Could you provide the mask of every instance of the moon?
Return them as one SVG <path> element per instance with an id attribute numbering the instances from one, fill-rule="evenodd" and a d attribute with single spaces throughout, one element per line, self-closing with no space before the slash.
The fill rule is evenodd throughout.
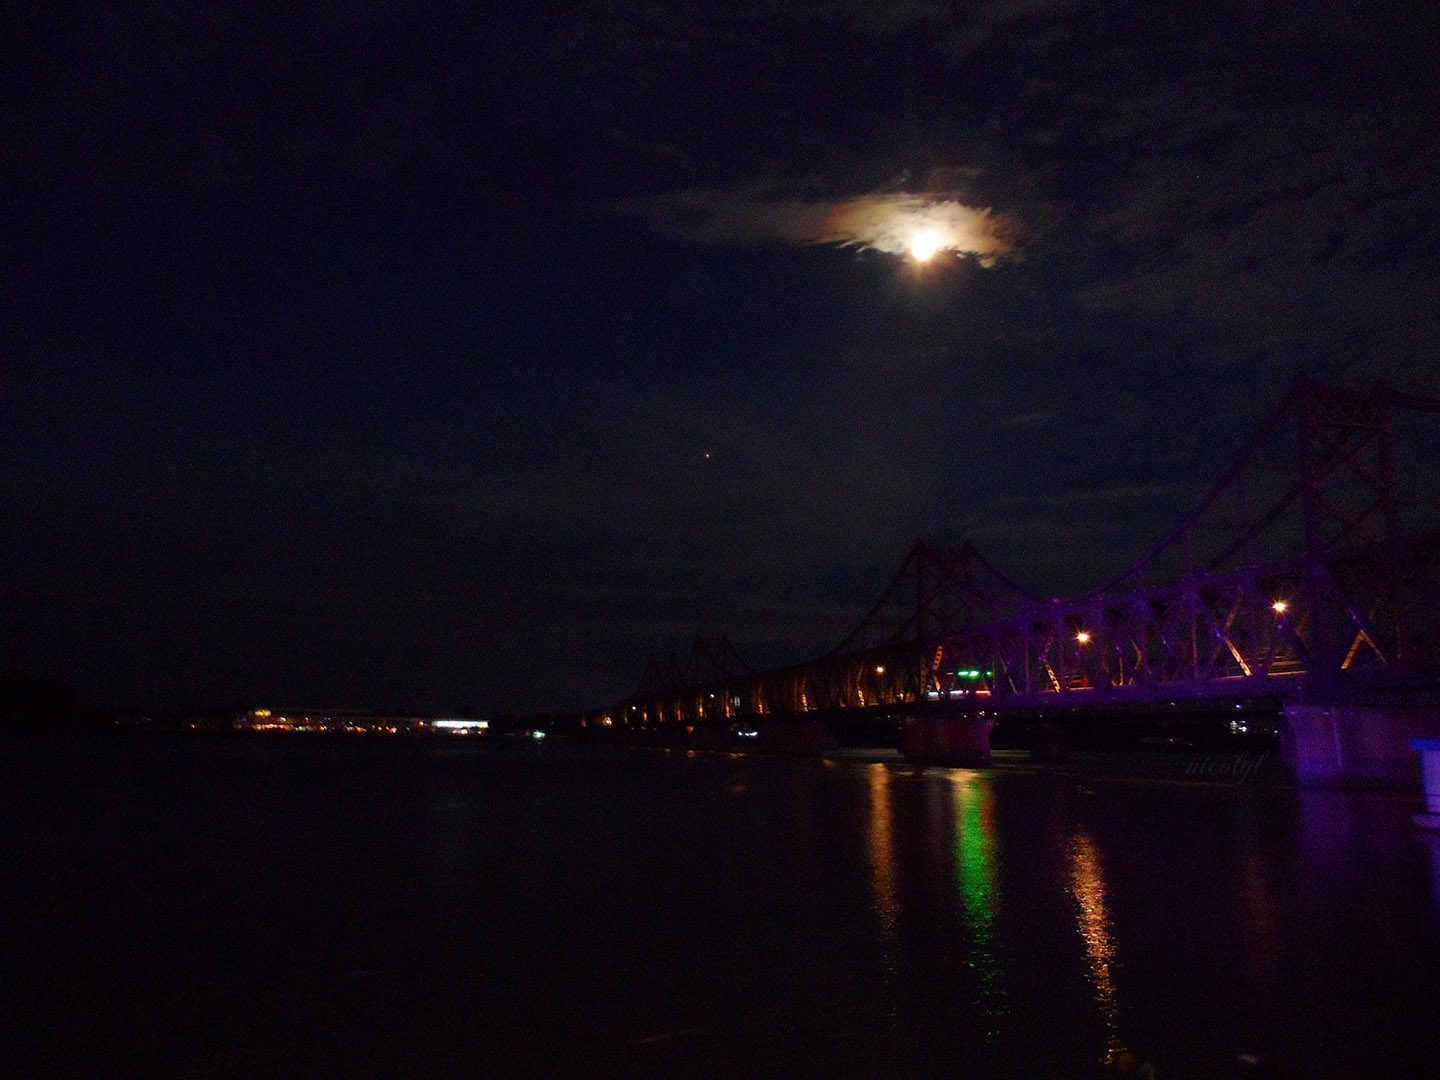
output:
<path id="1" fill-rule="evenodd" d="M 943 239 L 936 230 L 929 228 L 923 228 L 914 232 L 910 237 L 908 243 L 911 256 L 918 262 L 927 262 L 945 245 Z"/>

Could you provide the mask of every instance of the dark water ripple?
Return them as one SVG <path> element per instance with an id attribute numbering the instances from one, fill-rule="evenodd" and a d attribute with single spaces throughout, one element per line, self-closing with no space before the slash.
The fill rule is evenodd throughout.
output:
<path id="1" fill-rule="evenodd" d="M 638 751 L 505 750 L 452 741 L 280 738 L 9 740 L 3 744 L 5 963 L 17 1002 L 9 1014 L 19 1058 L 6 1075 L 190 1077 L 919 1076 L 1088 1077 L 1123 1052 L 1153 1061 L 1159 1077 L 1229 1077 L 1241 1052 L 1279 1057 L 1310 1078 L 1429 1075 L 1440 1039 L 1440 847 L 1410 827 L 1411 800 L 1387 796 L 939 770 Z"/>

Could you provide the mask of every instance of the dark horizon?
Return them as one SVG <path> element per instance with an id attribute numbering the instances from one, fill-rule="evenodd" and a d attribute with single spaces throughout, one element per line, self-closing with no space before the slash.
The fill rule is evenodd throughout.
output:
<path id="1" fill-rule="evenodd" d="M 1222 472 L 1295 374 L 1440 394 L 1440 230 L 1436 230 L 1440 14 L 1407 4 L 1144 5 L 998 0 L 958 10 L 946 5 L 535 5 L 507 14 L 334 5 L 257 15 L 140 3 L 94 15 L 33 11 L 12 41 L 3 122 L 10 350 L 3 390 L 4 628 L 26 671 L 62 678 L 95 704 L 166 710 L 298 701 L 327 706 L 541 710 L 604 706 L 631 690 L 650 649 L 684 648 L 694 632 L 727 633 L 755 667 L 821 654 L 855 625 L 917 534 L 940 546 L 970 540 L 1016 580 L 1054 596 L 1083 591 L 1144 553 Z M 920 264 L 866 216 L 899 214 L 909 194 L 958 223 L 954 247 Z"/>

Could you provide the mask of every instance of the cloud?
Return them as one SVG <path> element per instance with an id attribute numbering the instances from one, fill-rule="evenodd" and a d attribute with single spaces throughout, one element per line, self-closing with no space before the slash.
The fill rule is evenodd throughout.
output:
<path id="1" fill-rule="evenodd" d="M 1007 217 L 967 205 L 948 194 L 874 194 L 836 200 L 806 200 L 699 190 L 672 192 L 652 199 L 629 200 L 601 207 L 603 213 L 641 218 L 653 231 L 671 238 L 701 243 L 730 243 L 751 244 L 771 242 L 801 246 L 830 245 L 871 249 L 898 255 L 909 253 L 921 236 L 935 249 L 977 256 L 986 266 L 1015 249 L 1015 228 Z"/>

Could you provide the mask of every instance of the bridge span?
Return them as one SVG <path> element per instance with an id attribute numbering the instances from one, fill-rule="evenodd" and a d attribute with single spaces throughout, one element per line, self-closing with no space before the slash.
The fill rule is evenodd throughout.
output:
<path id="1" fill-rule="evenodd" d="M 913 759 L 972 763 L 987 760 L 993 718 L 1013 711 L 1053 709 L 1066 714 L 1176 701 L 1237 702 L 1260 699 L 1284 702 L 1284 747 L 1302 780 L 1385 780 L 1419 776 L 1408 738 L 1440 735 L 1440 522 L 1411 522 L 1401 475 L 1426 463 L 1401 459 L 1395 436 L 1395 417 L 1430 419 L 1440 411 L 1440 401 L 1377 385 L 1361 392 L 1301 376 L 1205 497 L 1145 557 L 1083 595 L 1057 600 L 1030 593 L 1007 577 L 969 543 L 942 549 L 917 540 L 865 618 L 836 647 L 814 660 L 775 670 L 751 671 L 727 638 L 696 638 L 688 657 L 651 655 L 635 693 L 589 721 L 605 727 L 684 730 L 724 724 L 753 727 L 862 710 L 904 710 L 908 716 L 903 748 Z"/>

